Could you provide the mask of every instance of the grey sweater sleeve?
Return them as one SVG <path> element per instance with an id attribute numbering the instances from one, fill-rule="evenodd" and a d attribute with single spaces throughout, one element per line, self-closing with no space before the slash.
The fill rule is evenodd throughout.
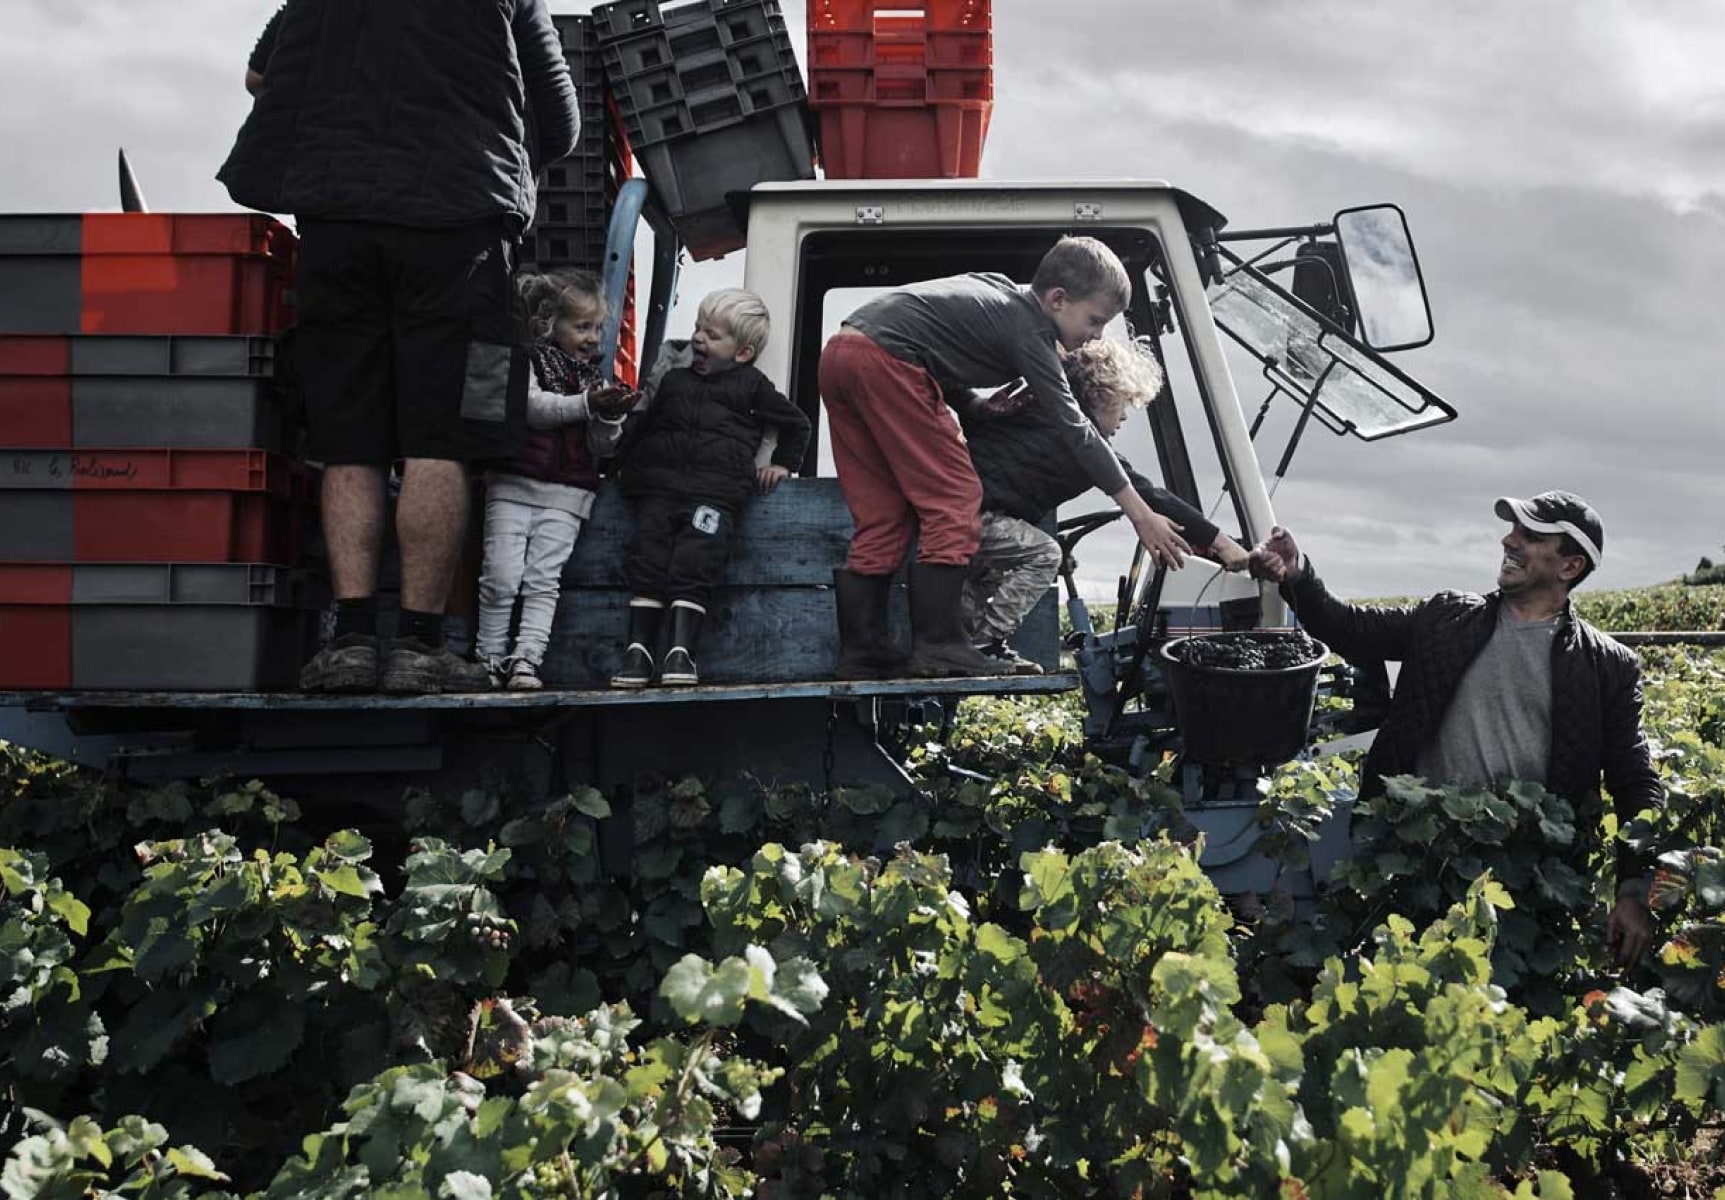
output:
<path id="1" fill-rule="evenodd" d="M 1031 335 L 1020 343 L 1018 369 L 1034 393 L 1034 401 L 1056 419 L 1058 437 L 1083 468 L 1092 484 L 1111 497 L 1129 485 L 1128 477 L 1116 453 L 1077 404 L 1053 344 Z"/>

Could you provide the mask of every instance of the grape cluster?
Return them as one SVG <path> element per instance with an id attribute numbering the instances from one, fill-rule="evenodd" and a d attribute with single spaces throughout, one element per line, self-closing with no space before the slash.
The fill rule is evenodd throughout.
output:
<path id="1" fill-rule="evenodd" d="M 469 912 L 466 918 L 467 935 L 471 941 L 482 949 L 491 950 L 508 950 L 511 938 L 508 923 L 493 917 L 475 912 Z"/>
<path id="2" fill-rule="evenodd" d="M 1172 656 L 1189 665 L 1240 671 L 1272 671 L 1309 665 L 1324 656 L 1324 648 L 1302 630 L 1249 634 L 1218 634 L 1188 639 L 1169 649 Z"/>

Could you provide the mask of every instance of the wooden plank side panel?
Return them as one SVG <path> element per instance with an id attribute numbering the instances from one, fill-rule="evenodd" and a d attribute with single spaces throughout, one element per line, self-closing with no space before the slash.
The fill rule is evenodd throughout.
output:
<path id="1" fill-rule="evenodd" d="M 837 628 L 831 590 L 808 587 L 724 587 L 715 594 L 696 656 L 702 683 L 795 682 L 830 678 L 837 655 Z M 603 687 L 619 666 L 625 642 L 629 593 L 623 589 L 564 589 L 542 673 L 550 686 L 578 688 Z"/>
<path id="2" fill-rule="evenodd" d="M 831 586 L 832 571 L 845 562 L 853 525 L 835 479 L 787 479 L 772 495 L 753 499 L 742 511 L 723 583 L 735 586 Z M 563 575 L 565 587 L 621 587 L 623 554 L 633 528 L 628 508 L 614 482 L 606 481 Z"/>
<path id="3" fill-rule="evenodd" d="M 704 683 L 800 682 L 830 678 L 838 647 L 831 573 L 844 562 L 853 526 L 835 479 L 788 479 L 771 496 L 756 498 L 745 508 L 697 660 Z M 560 687 L 602 687 L 619 665 L 627 622 L 627 592 L 622 585 L 622 558 L 632 530 L 629 509 L 615 483 L 606 482 L 564 573 L 564 587 L 544 671 L 547 681 Z M 1020 652 L 1050 670 L 1058 668 L 1059 614 L 1054 590 L 1028 617 L 1013 643 Z M 901 646 L 909 646 L 908 602 L 902 583 L 895 588 L 890 621 Z"/>
<path id="4" fill-rule="evenodd" d="M 724 587 L 716 593 L 696 656 L 703 683 L 723 684 L 814 681 L 831 678 L 839 647 L 832 590 L 803 587 Z M 542 673 L 549 685 L 570 688 L 603 687 L 619 666 L 625 642 L 629 593 L 623 589 L 566 588 L 562 595 Z M 1052 590 L 1025 621 L 1013 643 L 1020 652 L 1050 670 L 1058 669 L 1058 612 Z M 901 647 L 910 646 L 907 590 L 897 587 L 890 611 L 890 625 Z"/>

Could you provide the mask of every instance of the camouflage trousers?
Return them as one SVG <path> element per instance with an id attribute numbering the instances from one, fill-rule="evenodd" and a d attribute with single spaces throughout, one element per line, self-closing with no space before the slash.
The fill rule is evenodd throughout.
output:
<path id="1" fill-rule="evenodd" d="M 1056 581 L 1062 556 L 1058 544 L 1049 534 L 1029 522 L 997 512 L 983 512 L 980 545 L 971 561 L 962 597 L 963 613 L 967 635 L 976 646 L 1009 638 Z"/>

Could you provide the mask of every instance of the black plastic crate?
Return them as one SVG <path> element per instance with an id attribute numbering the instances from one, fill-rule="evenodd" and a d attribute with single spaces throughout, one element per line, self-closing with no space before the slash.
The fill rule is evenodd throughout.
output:
<path id="1" fill-rule="evenodd" d="M 606 230 L 580 225 L 563 226 L 546 224 L 534 226 L 523 249 L 522 261 L 543 270 L 570 267 L 602 272 L 606 253 Z"/>
<path id="2" fill-rule="evenodd" d="M 806 90 L 777 0 L 705 0 L 665 10 L 656 0 L 625 0 L 597 8 L 594 13 L 604 54 L 607 84 L 616 100 L 632 148 L 637 154 L 653 143 L 717 130 L 785 105 L 806 105 Z"/>
<path id="3" fill-rule="evenodd" d="M 814 178 L 813 140 L 804 84 L 777 0 L 701 0 L 666 7 L 657 0 L 623 0 L 594 9 L 607 79 L 632 150 L 665 211 L 695 259 L 711 259 L 742 247 L 746 236 L 727 197 L 761 182 Z"/>
<path id="4" fill-rule="evenodd" d="M 744 247 L 747 231 L 729 201 L 730 192 L 746 192 L 759 182 L 813 179 L 814 169 L 805 109 L 801 105 L 784 107 L 708 134 L 650 145 L 638 153 L 643 172 L 652 185 L 666 213 L 694 260 L 713 259 Z"/>
<path id="5" fill-rule="evenodd" d="M 576 92 L 581 126 L 577 144 L 571 155 L 547 167 L 547 185 L 556 188 L 576 186 L 558 179 L 558 168 L 578 167 L 582 177 L 593 170 L 601 172 L 620 157 L 608 111 L 602 54 L 593 17 L 583 14 L 562 14 L 553 16 Z"/>

